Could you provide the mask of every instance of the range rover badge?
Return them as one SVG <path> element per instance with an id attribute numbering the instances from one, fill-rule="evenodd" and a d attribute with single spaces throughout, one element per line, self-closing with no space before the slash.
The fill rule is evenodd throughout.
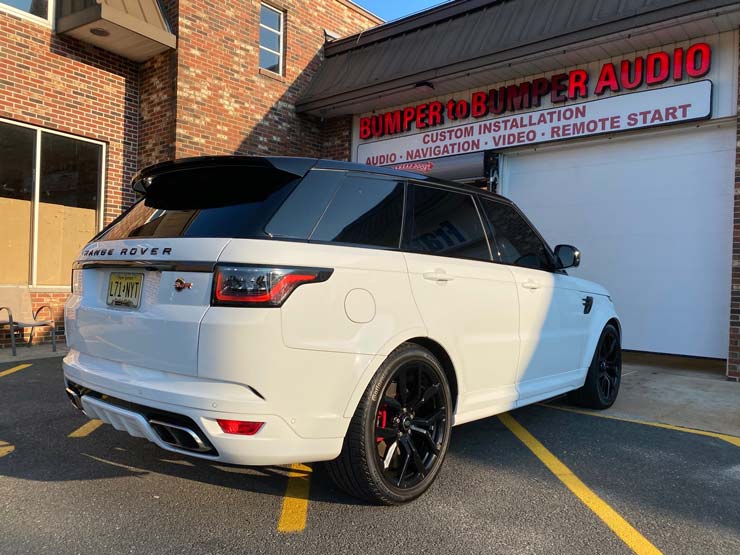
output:
<path id="1" fill-rule="evenodd" d="M 181 278 L 177 278 L 175 281 L 174 286 L 177 291 L 181 291 L 185 289 L 191 289 L 193 285 L 191 282 L 187 282 L 185 281 Z"/>

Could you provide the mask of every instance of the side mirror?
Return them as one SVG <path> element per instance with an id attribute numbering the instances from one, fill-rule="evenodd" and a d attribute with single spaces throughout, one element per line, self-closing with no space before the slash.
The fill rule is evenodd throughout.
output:
<path id="1" fill-rule="evenodd" d="M 558 263 L 560 264 L 559 268 L 562 269 L 579 267 L 580 261 L 580 251 L 575 247 L 571 245 L 559 245 L 554 248 L 554 253 Z"/>

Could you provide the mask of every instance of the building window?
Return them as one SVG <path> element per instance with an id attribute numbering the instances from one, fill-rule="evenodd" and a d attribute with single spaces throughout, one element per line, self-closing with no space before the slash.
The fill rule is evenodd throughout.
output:
<path id="1" fill-rule="evenodd" d="M 0 285 L 68 286 L 72 263 L 79 251 L 101 227 L 103 176 L 105 145 L 101 143 L 0 120 L 0 219 L 6 232 L 0 240 Z"/>
<path id="2" fill-rule="evenodd" d="M 283 71 L 283 43 L 284 13 L 265 4 L 261 4 L 260 25 L 259 54 L 259 67 L 278 74 L 282 75 Z"/>
<path id="3" fill-rule="evenodd" d="M 28 19 L 40 19 L 50 24 L 50 16 L 53 12 L 53 0 L 0 0 L 0 11 L 4 11 L 21 16 L 32 16 Z"/>

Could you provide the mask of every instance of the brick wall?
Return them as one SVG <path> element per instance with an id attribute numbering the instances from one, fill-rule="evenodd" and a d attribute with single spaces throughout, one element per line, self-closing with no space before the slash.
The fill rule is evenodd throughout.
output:
<path id="1" fill-rule="evenodd" d="M 75 40 L 53 35 L 48 27 L 0 11 L 0 117 L 11 119 L 106 142 L 107 147 L 105 220 L 109 221 L 119 214 L 122 206 L 130 203 L 134 198 L 127 185 L 137 166 L 138 119 L 138 67 L 135 63 Z"/>
<path id="2" fill-rule="evenodd" d="M 208 0 L 163 0 L 162 5 L 173 32 L 178 35 L 178 51 L 164 53 L 140 65 L 71 38 L 56 36 L 48 27 L 0 11 L 0 117 L 107 142 L 104 220 L 107 224 L 135 200 L 129 183 L 136 170 L 149 164 L 185 156 L 232 153 L 302 155 L 349 159 L 350 120 L 344 118 L 327 122 L 295 113 L 294 103 L 308 85 L 320 62 L 325 30 L 344 37 L 381 22 L 347 0 L 275 0 L 269 4 L 285 12 L 286 59 L 284 76 L 276 76 L 258 69 L 260 1 L 248 0 L 215 4 Z M 63 342 L 63 307 L 68 291 L 31 291 L 33 309 L 50 304 Z M 9 346 L 9 335 L 7 328 L 0 330 L 0 348 Z M 37 330 L 34 341 L 49 339 L 49 330 Z"/>
<path id="3" fill-rule="evenodd" d="M 350 161 L 351 154 L 352 116 L 334 118 L 321 123 L 322 139 L 320 157 L 337 160 Z"/>
<path id="4" fill-rule="evenodd" d="M 104 221 L 111 221 L 134 199 L 128 183 L 137 167 L 139 80 L 138 65 L 118 56 L 71 39 L 54 35 L 46 26 L 0 11 L 0 117 L 107 142 L 106 179 Z M 63 307 L 68 291 L 31 292 L 33 310 L 44 304 L 51 304 L 58 329 L 63 333 Z M 5 326 L 0 332 L 0 347 L 8 347 L 10 343 L 9 331 Z M 37 330 L 35 342 L 49 337 L 49 330 Z"/>
<path id="5" fill-rule="evenodd" d="M 727 376 L 736 380 L 740 380 L 740 117 L 737 124 L 736 162 L 735 177 L 733 242 L 732 263 L 732 278 L 730 324 L 730 344 L 727 365 Z M 740 85 L 738 91 L 738 114 L 740 114 Z M 738 80 L 740 83 L 740 67 L 738 67 Z"/>
<path id="6" fill-rule="evenodd" d="M 159 55 L 141 64 L 139 68 L 140 90 L 139 115 L 139 139 L 138 164 L 140 169 L 149 165 L 175 158 L 176 96 L 177 68 L 177 51 L 170 51 Z M 168 0 L 160 3 L 173 32 L 178 33 L 178 0 Z"/>
<path id="7" fill-rule="evenodd" d="M 343 0 L 320 0 L 312 2 L 301 0 L 274 0 L 268 4 L 285 12 L 285 69 L 283 77 L 258 69 L 260 1 L 256 0 L 240 0 L 219 5 L 216 10 L 208 0 L 187 0 L 179 3 L 179 23 L 177 101 L 176 157 L 210 154 L 269 154 L 321 156 L 324 136 L 322 129 L 325 124 L 317 119 L 296 114 L 294 105 L 307 86 L 319 66 L 325 30 L 340 36 L 346 36 L 377 24 L 377 20 Z"/>

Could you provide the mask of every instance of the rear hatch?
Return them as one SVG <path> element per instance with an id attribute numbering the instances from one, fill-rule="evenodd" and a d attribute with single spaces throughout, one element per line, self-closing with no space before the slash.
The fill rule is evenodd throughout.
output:
<path id="1" fill-rule="evenodd" d="M 235 157 L 216 157 L 165 163 L 143 171 L 134 179 L 134 188 L 145 196 L 82 250 L 73 270 L 73 293 L 65 309 L 66 331 L 70 347 L 84 354 L 136 366 L 189 375 L 197 375 L 199 325 L 210 305 L 214 267 L 226 245 L 234 238 L 271 239 L 270 222 L 287 219 L 280 211 L 314 161 L 309 159 L 278 159 Z"/>

